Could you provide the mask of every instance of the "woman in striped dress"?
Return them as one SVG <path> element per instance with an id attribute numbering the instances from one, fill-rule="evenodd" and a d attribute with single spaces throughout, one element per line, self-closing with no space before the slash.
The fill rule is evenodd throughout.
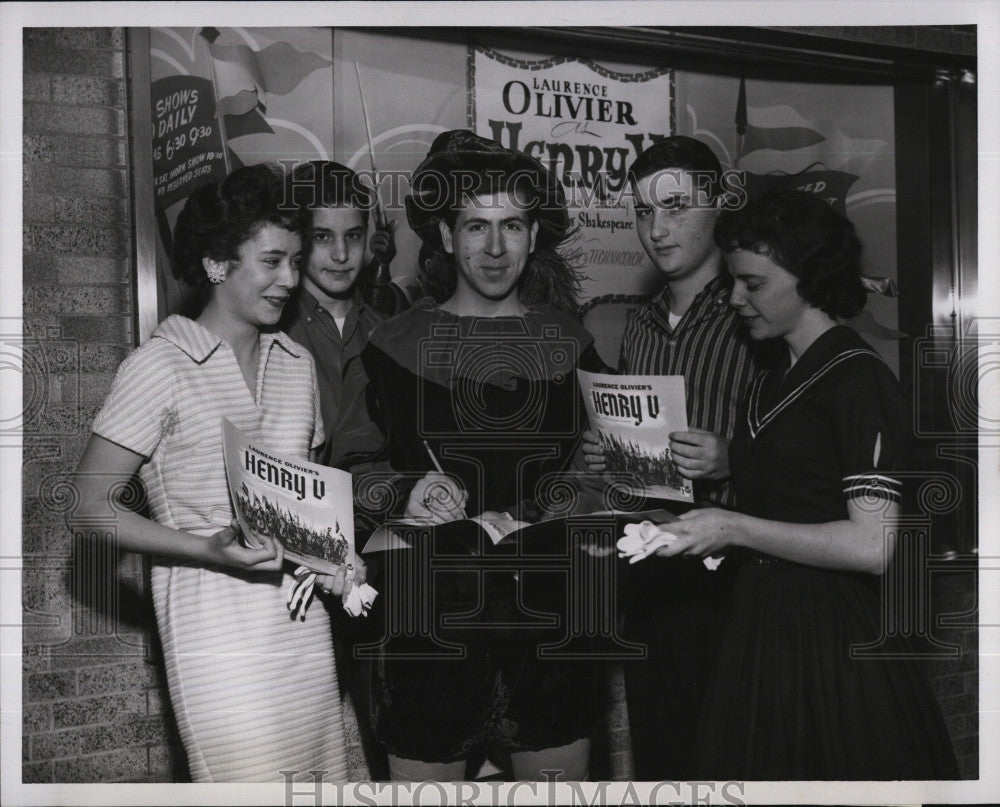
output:
<path id="1" fill-rule="evenodd" d="M 152 592 L 172 705 L 195 782 L 282 782 L 287 771 L 323 771 L 327 780 L 346 779 L 346 753 L 328 613 L 315 607 L 307 620 L 290 618 L 285 603 L 297 580 L 283 569 L 283 550 L 275 540 L 255 549 L 243 545 L 234 521 L 223 462 L 222 417 L 228 418 L 255 442 L 287 457 L 305 459 L 323 442 L 314 365 L 310 354 L 274 327 L 298 279 L 302 225 L 298 212 L 281 209 L 281 179 L 265 165 L 237 169 L 220 184 L 202 187 L 189 198 L 174 230 L 173 272 L 179 279 L 208 290 L 207 302 L 197 320 L 173 315 L 159 325 L 149 340 L 127 357 L 95 422 L 75 478 L 80 499 L 72 521 L 113 520 L 118 548 L 152 555 Z M 116 496 L 136 473 L 141 477 L 151 520 L 122 506 Z M 340 594 L 344 580 L 326 580 Z"/>

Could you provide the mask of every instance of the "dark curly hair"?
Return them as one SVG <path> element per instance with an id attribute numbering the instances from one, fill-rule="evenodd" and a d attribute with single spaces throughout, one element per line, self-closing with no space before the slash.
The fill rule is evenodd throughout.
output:
<path id="1" fill-rule="evenodd" d="M 457 269 L 451 255 L 434 247 L 426 242 L 422 242 L 418 255 L 419 274 L 423 279 L 426 288 L 438 304 L 447 300 L 454 292 L 457 281 Z M 428 272 L 428 260 L 434 267 L 433 272 Z"/>
<path id="2" fill-rule="evenodd" d="M 524 269 L 518 281 L 518 291 L 521 303 L 530 308 L 548 305 L 573 314 L 577 311 L 582 283 L 585 278 L 579 267 L 579 250 L 561 252 L 556 249 L 556 245 L 540 246 L 542 240 L 536 235 L 536 248 L 529 255 Z M 539 223 L 542 200 L 533 189 L 527 172 L 507 173 L 500 169 L 482 173 L 468 172 L 468 180 L 462 185 L 461 173 L 453 172 L 452 176 L 458 188 L 475 188 L 458 201 L 453 195 L 451 205 L 441 209 L 441 219 L 454 232 L 460 210 L 467 205 L 480 204 L 476 200 L 480 195 L 488 197 L 493 193 L 500 192 L 518 194 L 517 207 L 525 212 L 530 223 Z M 454 257 L 448 255 L 452 270 L 449 274 L 448 296 L 454 293 L 457 286 L 457 265 Z M 576 233 L 576 228 L 565 231 L 563 243 Z"/>
<path id="3" fill-rule="evenodd" d="M 293 232 L 302 233 L 305 228 L 304 214 L 293 206 L 284 205 L 284 187 L 280 173 L 272 166 L 261 164 L 236 169 L 221 181 L 200 187 L 189 196 L 174 226 L 171 269 L 174 277 L 196 288 L 205 288 L 210 285 L 203 264 L 205 256 L 217 261 L 232 261 L 238 258 L 240 245 L 253 237 L 266 222 Z"/>
<path id="4" fill-rule="evenodd" d="M 861 278 L 862 247 L 852 223 L 821 198 L 811 193 L 794 190 L 768 192 L 737 211 L 724 211 L 717 222 L 714 233 L 716 242 L 725 254 L 741 249 L 765 255 L 798 279 L 797 291 L 806 302 L 832 317 L 851 318 L 860 313 L 866 302 L 867 294 Z"/>

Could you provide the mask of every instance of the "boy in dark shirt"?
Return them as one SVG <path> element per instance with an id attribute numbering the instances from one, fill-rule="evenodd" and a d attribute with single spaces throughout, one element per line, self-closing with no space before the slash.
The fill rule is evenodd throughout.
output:
<path id="1" fill-rule="evenodd" d="M 386 317 L 363 300 L 359 286 L 363 273 L 369 219 L 375 205 L 374 193 L 361 182 L 357 174 L 337 162 L 315 161 L 298 165 L 288 178 L 288 192 L 291 202 L 310 213 L 305 241 L 306 252 L 299 289 L 278 326 L 313 355 L 316 365 L 326 443 L 322 462 L 351 471 L 365 470 L 358 465 L 378 455 L 384 441 L 379 431 L 369 418 L 364 396 L 368 381 L 359 357 L 373 328 Z M 370 245 L 376 264 L 387 266 L 395 252 L 391 231 L 385 228 L 373 234 Z"/>

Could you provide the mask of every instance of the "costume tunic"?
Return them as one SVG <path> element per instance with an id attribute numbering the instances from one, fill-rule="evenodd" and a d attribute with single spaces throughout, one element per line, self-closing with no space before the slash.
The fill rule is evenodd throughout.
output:
<path id="1" fill-rule="evenodd" d="M 195 782 L 284 782 L 280 770 L 324 770 L 326 779 L 346 779 L 346 751 L 328 613 L 314 606 L 304 622 L 290 618 L 285 601 L 294 580 L 286 573 L 248 573 L 229 568 L 203 566 L 153 557 L 152 592 L 172 706 Z M 226 417 L 261 445 L 291 458 L 308 459 L 310 448 L 323 442 L 314 365 L 307 352 L 282 333 L 260 334 L 260 355 L 255 392 L 251 394 L 231 348 L 194 320 L 172 315 L 122 363 L 111 391 L 93 426 L 93 432 L 146 458 L 140 469 L 153 519 L 165 526 L 207 536 L 229 525 L 233 516 L 225 475 L 221 418 Z"/>
<path id="2" fill-rule="evenodd" d="M 762 557 L 741 567 L 732 596 L 732 608 L 706 704 L 698 740 L 703 776 L 760 780 L 937 779 L 957 777 L 956 764 L 936 701 L 919 667 L 912 659 L 852 658 L 852 648 L 880 643 L 882 628 L 878 578 Z M 848 500 L 870 508 L 900 499 L 901 438 L 907 422 L 897 382 L 880 357 L 850 328 L 838 325 L 821 335 L 785 374 L 787 366 L 759 376 L 751 387 L 746 418 L 740 423 L 730 453 L 740 510 L 755 517 L 809 525 L 848 519 Z M 902 643 L 885 649 L 906 652 Z"/>
<path id="3" fill-rule="evenodd" d="M 559 496 L 552 486 L 571 460 L 585 419 L 575 369 L 602 369 L 589 334 L 572 317 L 551 308 L 532 310 L 523 317 L 484 318 L 456 317 L 426 299 L 375 329 L 363 356 L 378 408 L 376 419 L 387 432 L 392 468 L 415 480 L 434 469 L 424 439 L 446 472 L 456 475 L 469 495 L 466 511 L 471 516 L 486 510 L 507 511 L 516 519 L 535 520 L 547 495 Z M 541 577 L 552 572 L 522 572 L 520 585 L 509 568 L 491 573 L 459 558 L 456 570 L 435 575 L 424 597 L 414 596 L 413 589 L 384 583 L 383 607 L 404 626 L 417 624 L 422 613 L 433 623 L 431 631 L 391 631 L 376 665 L 373 687 L 373 718 L 377 737 L 396 756 L 427 761 L 450 761 L 465 757 L 474 746 L 496 741 L 511 750 L 533 750 L 561 746 L 588 735 L 595 717 L 597 677 L 594 661 L 537 660 L 538 641 L 558 641 L 567 628 L 540 627 L 527 602 L 528 577 Z M 432 554 L 396 553 L 398 566 L 424 558 L 443 559 Z M 441 618 L 464 613 L 461 623 L 449 628 Z M 532 591 L 550 590 L 535 581 Z M 407 496 L 401 495 L 396 510 L 404 507 Z"/>

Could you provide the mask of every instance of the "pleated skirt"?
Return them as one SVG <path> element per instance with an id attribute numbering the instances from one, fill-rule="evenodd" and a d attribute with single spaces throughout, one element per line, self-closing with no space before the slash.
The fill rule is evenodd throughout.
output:
<path id="1" fill-rule="evenodd" d="M 700 772 L 708 779 L 785 780 L 929 780 L 958 778 L 957 764 L 939 707 L 918 660 L 905 657 L 908 647 L 904 641 L 879 642 L 882 632 L 878 592 L 869 578 L 780 562 L 763 565 L 751 562 L 741 569 L 733 591 L 729 617 L 716 667 L 711 678 L 696 741 Z M 873 643 L 904 658 L 862 656 L 858 650 Z"/>

